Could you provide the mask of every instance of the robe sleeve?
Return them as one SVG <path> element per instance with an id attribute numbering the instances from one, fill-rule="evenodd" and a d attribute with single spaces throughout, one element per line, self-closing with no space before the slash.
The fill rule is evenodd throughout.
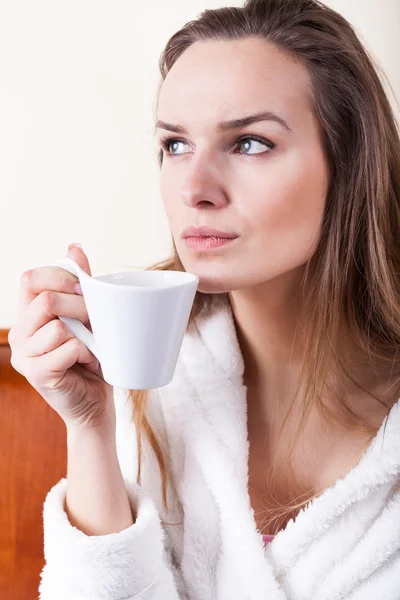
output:
<path id="1" fill-rule="evenodd" d="M 68 482 L 66 478 L 61 479 L 47 494 L 43 507 L 44 553 L 45 565 L 40 575 L 39 600 L 130 600 L 136 598 L 143 600 L 182 600 L 187 597 L 182 588 L 183 582 L 182 577 L 173 563 L 165 544 L 165 535 L 155 503 L 148 493 L 137 484 L 127 479 L 122 468 L 125 486 L 132 509 L 137 516 L 135 523 L 123 531 L 99 536 L 88 536 L 70 523 L 65 508 L 66 495 Z"/>

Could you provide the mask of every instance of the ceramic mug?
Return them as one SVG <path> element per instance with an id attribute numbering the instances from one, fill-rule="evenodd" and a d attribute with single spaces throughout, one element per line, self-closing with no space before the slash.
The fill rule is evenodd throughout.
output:
<path id="1" fill-rule="evenodd" d="M 59 316 L 60 320 L 64 322 L 70 330 L 99 360 L 105 381 L 113 386 L 129 389 L 149 389 L 165 386 L 172 380 L 200 278 L 189 272 L 152 270 L 129 271 L 95 277 L 89 276 L 72 258 L 64 257 L 47 266 L 56 266 L 66 270 L 78 277 L 93 333 L 78 319 Z"/>

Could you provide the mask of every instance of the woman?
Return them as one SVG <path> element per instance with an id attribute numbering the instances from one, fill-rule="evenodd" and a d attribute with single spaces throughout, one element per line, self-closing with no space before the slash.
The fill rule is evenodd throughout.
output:
<path id="1" fill-rule="evenodd" d="M 375 66 L 346 19 L 315 0 L 248 0 L 242 8 L 209 9 L 170 38 L 159 64 L 162 76 L 157 109 L 157 135 L 160 143 L 161 191 L 174 242 L 173 258 L 150 268 L 192 271 L 200 283 L 172 383 L 160 389 L 145 391 L 108 389 L 92 354 L 56 319 L 60 314 L 88 320 L 83 298 L 72 294 L 76 277 L 54 268 L 35 269 L 23 277 L 20 320 L 10 335 L 15 367 L 25 374 L 66 423 L 68 434 L 68 475 L 50 491 L 44 505 L 45 566 L 40 587 L 41 598 L 256 599 L 400 599 L 400 404 L 399 400 L 400 202 L 400 140 L 393 115 Z M 188 226 L 210 227 L 224 232 L 195 239 Z M 90 266 L 82 249 L 70 248 L 70 255 L 90 274 Z M 49 331 L 57 326 L 57 343 Z"/>

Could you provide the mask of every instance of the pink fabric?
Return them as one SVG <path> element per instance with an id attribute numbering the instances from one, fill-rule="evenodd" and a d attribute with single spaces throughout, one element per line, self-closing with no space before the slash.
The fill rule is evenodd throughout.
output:
<path id="1" fill-rule="evenodd" d="M 266 534 L 262 534 L 264 545 L 265 547 L 265 545 L 273 540 L 275 536 L 273 535 Z"/>

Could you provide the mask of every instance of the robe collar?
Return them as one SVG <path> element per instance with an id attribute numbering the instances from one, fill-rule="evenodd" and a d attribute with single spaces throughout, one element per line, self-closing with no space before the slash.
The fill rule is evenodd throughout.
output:
<path id="1" fill-rule="evenodd" d="M 219 572 L 220 590 L 245 590 L 251 599 L 282 600 L 286 598 L 281 582 L 302 553 L 333 524 L 335 520 L 352 504 L 367 498 L 372 489 L 398 480 L 400 475 L 400 398 L 394 405 L 357 465 L 299 512 L 294 521 L 292 518 L 265 548 L 255 521 L 248 490 L 248 470 L 249 442 L 247 432 L 247 388 L 243 383 L 244 363 L 237 337 L 231 305 L 228 301 L 205 318 L 200 315 L 195 318 L 195 329 L 185 334 L 173 380 L 165 389 L 171 402 L 175 403 L 176 415 L 181 419 L 187 441 L 219 508 L 223 553 Z"/>

